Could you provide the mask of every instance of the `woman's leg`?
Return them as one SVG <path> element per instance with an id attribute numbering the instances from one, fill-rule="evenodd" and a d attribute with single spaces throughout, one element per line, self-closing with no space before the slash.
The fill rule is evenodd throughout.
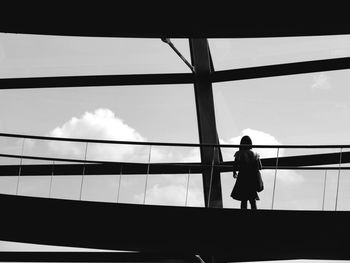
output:
<path id="1" fill-rule="evenodd" d="M 247 200 L 241 200 L 241 209 L 247 209 Z"/>
<path id="2" fill-rule="evenodd" d="M 256 210 L 257 209 L 256 200 L 255 199 L 251 199 L 249 200 L 250 204 L 252 210 Z"/>

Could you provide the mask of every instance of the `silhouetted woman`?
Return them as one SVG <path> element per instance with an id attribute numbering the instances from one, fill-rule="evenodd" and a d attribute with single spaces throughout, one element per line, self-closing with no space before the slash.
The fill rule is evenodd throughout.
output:
<path id="1" fill-rule="evenodd" d="M 234 162 L 234 168 L 233 177 L 237 179 L 231 194 L 231 196 L 233 199 L 241 201 L 241 209 L 247 209 L 247 205 L 248 199 L 250 203 L 251 209 L 257 209 L 256 200 L 260 200 L 257 192 L 258 188 L 257 189 L 258 180 L 257 173 L 262 167 L 259 155 L 252 151 L 252 139 L 248 136 L 243 136 L 240 142 L 240 147 L 238 151 L 234 154 L 235 159 Z"/>

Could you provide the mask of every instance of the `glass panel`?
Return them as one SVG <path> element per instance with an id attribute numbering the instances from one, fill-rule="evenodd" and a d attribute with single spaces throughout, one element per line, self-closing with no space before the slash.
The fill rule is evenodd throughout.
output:
<path id="1" fill-rule="evenodd" d="M 82 195 L 82 200 L 96 201 L 107 202 L 116 202 L 117 198 L 119 181 L 119 175 L 84 175 L 84 181 Z"/>
<path id="2" fill-rule="evenodd" d="M 55 175 L 53 179 L 51 197 L 54 198 L 66 199 L 75 200 L 79 200 L 80 196 L 81 182 L 82 176 L 62 175 Z"/>
<path id="3" fill-rule="evenodd" d="M 151 174 L 148 177 L 147 182 L 146 197 L 144 196 L 145 192 L 146 175 L 123 175 L 121 179 L 120 186 L 119 203 L 123 203 L 144 204 L 142 203 L 153 205 L 187 206 L 204 207 L 204 202 L 202 184 L 202 179 L 200 174 L 190 174 L 189 178 L 187 174 L 176 174 L 172 175 L 164 174 L 155 175 Z M 186 193 L 187 195 L 187 204 L 186 201 Z"/>
<path id="4" fill-rule="evenodd" d="M 342 170 L 339 177 L 339 188 L 337 204 L 337 210 L 350 210 L 350 170 Z M 337 177 L 338 179 L 338 175 L 337 173 Z"/>
<path id="5" fill-rule="evenodd" d="M 21 173 L 19 178 L 18 191 L 19 195 L 29 196 L 44 197 L 49 197 L 51 179 L 51 175 L 53 170 L 52 161 L 34 160 L 26 159 L 22 159 Z M 31 170 L 30 167 L 32 165 L 43 165 L 40 169 L 43 174 L 36 174 L 32 175 L 32 174 L 28 175 L 26 172 Z"/>
<path id="6" fill-rule="evenodd" d="M 18 195 L 28 196 L 41 197 L 49 197 L 49 193 L 51 176 L 22 176 L 21 175 L 19 184 Z"/>
<path id="7" fill-rule="evenodd" d="M 22 155 L 23 141 L 23 139 L 19 138 L 4 137 L 0 137 L 0 147 L 1 151 L 0 152 L 1 154 L 16 155 Z M 14 163 L 19 163 L 19 160 L 14 159 L 16 158 L 12 158 Z M 10 160 L 6 158 L 6 162 Z M 3 158 L 5 157 L 0 157 Z"/>
<path id="8" fill-rule="evenodd" d="M 1 175 L 0 178 L 0 193 L 3 194 L 12 194 L 12 195 L 16 194 L 16 192 L 18 177 L 16 176 L 7 176 Z"/>
<path id="9" fill-rule="evenodd" d="M 200 151 L 199 147 L 195 147 L 163 146 L 152 146 L 151 158 L 151 162 L 158 163 L 183 163 L 200 162 Z"/>
<path id="10" fill-rule="evenodd" d="M 303 210 L 321 210 L 322 208 L 324 175 L 324 171 L 320 170 L 296 170 L 279 170 L 277 174 L 276 188 L 274 205 L 274 209 Z M 266 172 L 264 182 L 269 180 Z M 262 199 L 266 196 L 261 195 Z"/>
<path id="11" fill-rule="evenodd" d="M 189 188 L 187 200 L 187 206 L 196 207 L 204 207 L 204 198 L 203 187 L 202 174 L 192 174 L 191 172 L 189 180 Z"/>
<path id="12" fill-rule="evenodd" d="M 85 155 L 86 143 L 82 142 L 58 141 L 42 140 L 38 140 L 26 139 L 24 150 L 24 155 L 51 158 L 69 159 L 73 159 L 84 160 Z"/>
<path id="13" fill-rule="evenodd" d="M 349 56 L 350 52 L 350 35 L 338 35 L 336 36 L 323 36 L 301 37 L 267 38 L 225 39 L 209 39 L 209 42 L 213 60 L 214 66 L 216 70 L 224 70 L 236 68 L 250 67 L 277 64 L 314 60 L 326 59 Z"/>
<path id="14" fill-rule="evenodd" d="M 158 174 L 160 175 L 149 175 L 148 184 L 145 203 L 155 205 L 166 205 L 181 206 L 185 206 L 186 200 L 187 184 L 188 178 L 187 174 L 164 175 Z"/>
<path id="15" fill-rule="evenodd" d="M 93 143 L 89 143 L 87 155 L 87 160 L 92 161 L 97 161 L 120 162 L 138 162 L 143 163 L 148 162 L 149 152 L 149 146 L 145 145 L 116 144 Z"/>
<path id="16" fill-rule="evenodd" d="M 10 34 L 0 33 L 0 78 L 55 76 L 90 75 L 125 74 L 167 73 L 190 72 L 190 70 L 168 45 L 158 39 L 118 38 L 106 38 L 55 36 L 50 36 L 23 34 Z M 188 41 L 185 39 L 175 39 L 171 41 L 188 61 L 190 58 Z"/>
<path id="17" fill-rule="evenodd" d="M 144 199 L 145 189 L 146 175 L 131 175 L 127 174 L 129 175 L 123 175 L 120 182 L 121 187 L 120 185 L 119 203 L 143 204 Z"/>

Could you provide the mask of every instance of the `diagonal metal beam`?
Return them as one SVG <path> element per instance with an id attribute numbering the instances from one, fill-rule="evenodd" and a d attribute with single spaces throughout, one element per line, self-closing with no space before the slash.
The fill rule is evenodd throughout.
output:
<path id="1" fill-rule="evenodd" d="M 0 79 L 0 89 L 18 89 L 41 88 L 58 88 L 81 87 L 113 86 L 136 85 L 154 85 L 177 84 L 192 84 L 202 78 L 205 78 L 204 81 L 217 82 L 231 81 L 258 78 L 284 76 L 289 75 L 311 73 L 326 71 L 341 70 L 350 69 L 350 57 L 337 58 L 320 60 L 309 61 L 289 63 L 255 67 L 234 69 L 217 71 L 213 71 L 213 62 L 209 56 L 210 73 L 208 76 L 196 75 L 189 73 L 150 74 L 111 75 L 75 76 L 47 77 L 13 78 L 4 78 Z"/>
<path id="2" fill-rule="evenodd" d="M 174 51 L 188 67 L 189 67 L 193 74 L 194 73 L 195 73 L 194 67 L 193 67 L 181 53 L 174 45 L 171 41 L 170 38 L 161 38 L 161 40 L 170 46 Z"/>
<path id="3" fill-rule="evenodd" d="M 341 70 L 350 69 L 350 57 L 344 57 L 342 58 L 338 58 L 319 60 L 299 62 L 280 64 L 264 66 L 260 66 L 247 68 L 243 68 L 233 69 L 227 70 L 217 71 L 211 74 L 211 78 L 212 82 L 217 82 L 230 81 L 250 79 L 256 78 L 273 77 L 289 75 L 298 74 L 312 73 L 326 71 Z"/>

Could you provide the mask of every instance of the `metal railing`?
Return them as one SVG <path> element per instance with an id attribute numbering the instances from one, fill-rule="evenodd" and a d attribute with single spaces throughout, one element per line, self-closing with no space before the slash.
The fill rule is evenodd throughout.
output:
<path id="1" fill-rule="evenodd" d="M 0 158 L 6 159 L 18 160 L 18 164 L 10 164 L 0 165 L 0 176 L 12 176 L 17 175 L 16 187 L 15 194 L 20 194 L 21 178 L 24 176 L 50 176 L 48 197 L 52 198 L 53 192 L 54 178 L 59 175 L 81 176 L 78 200 L 84 200 L 84 181 L 86 176 L 102 174 L 116 175 L 117 179 L 116 188 L 115 201 L 120 202 L 123 178 L 124 175 L 145 175 L 145 182 L 143 190 L 143 197 L 139 199 L 141 204 L 147 204 L 147 194 L 149 190 L 149 178 L 151 174 L 178 174 L 185 175 L 185 179 L 183 205 L 189 205 L 190 187 L 190 180 L 192 175 L 202 173 L 204 169 L 210 168 L 212 176 L 214 170 L 218 171 L 222 173 L 232 172 L 233 168 L 233 160 L 225 161 L 221 163 L 215 163 L 214 161 L 210 164 L 203 164 L 200 162 L 152 162 L 152 151 L 156 151 L 154 147 L 191 147 L 197 149 L 201 147 L 211 147 L 215 152 L 225 148 L 232 150 L 237 148 L 242 145 L 219 144 L 170 143 L 103 140 L 87 139 L 64 138 L 0 133 L 0 138 L 14 138 L 19 146 L 19 154 L 1 153 Z M 339 201 L 339 194 L 341 175 L 341 170 L 349 170 L 350 168 L 341 164 L 345 163 L 349 163 L 349 153 L 343 150 L 350 147 L 350 145 L 252 145 L 257 149 L 276 149 L 276 157 L 272 158 L 262 158 L 263 165 L 263 169 L 273 171 L 273 180 L 271 194 L 271 209 L 275 209 L 275 201 L 279 170 L 307 170 L 311 171 L 324 170 L 322 189 L 322 210 L 325 210 L 325 200 L 327 181 L 329 178 L 328 171 L 337 171 L 337 178 L 334 209 L 338 211 Z M 105 160 L 96 158 L 88 159 L 89 147 L 94 144 L 105 145 L 124 145 L 141 146 L 149 149 L 144 151 L 144 155 L 148 159 L 142 162 L 129 162 L 113 160 Z M 79 143 L 84 145 L 82 152 L 82 158 L 63 158 L 51 156 L 25 155 L 26 140 L 30 141 L 63 142 Z M 337 149 L 336 152 L 328 153 L 291 156 L 281 156 L 280 149 Z M 295 165 L 295 162 L 306 160 L 311 165 Z M 45 163 L 35 164 L 25 164 L 28 160 L 37 162 L 40 161 Z M 311 162 L 316 160 L 317 166 Z M 338 165 L 336 166 L 330 166 L 329 164 Z M 294 165 L 287 165 L 288 162 Z M 210 187 L 209 194 L 212 192 Z"/>

